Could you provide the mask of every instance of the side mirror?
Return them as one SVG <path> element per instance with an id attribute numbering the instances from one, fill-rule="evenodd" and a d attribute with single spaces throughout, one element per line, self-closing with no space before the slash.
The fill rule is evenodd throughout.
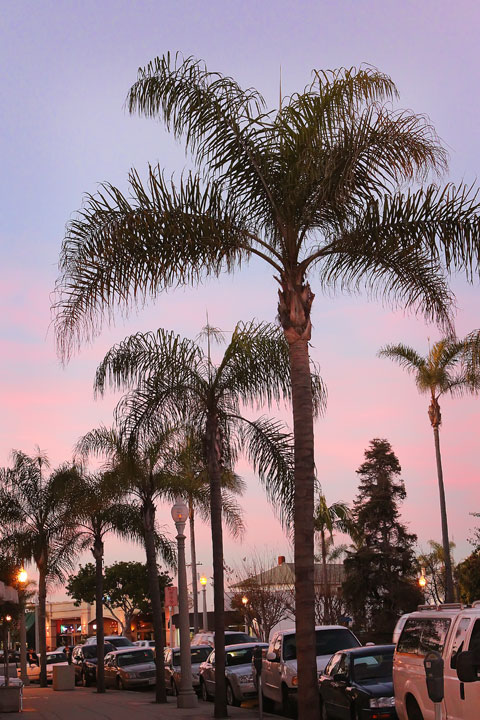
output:
<path id="1" fill-rule="evenodd" d="M 266 658 L 267 660 L 273 662 L 278 660 L 276 653 L 272 651 L 268 651 L 266 655 Z"/>
<path id="2" fill-rule="evenodd" d="M 337 673 L 333 675 L 333 681 L 336 682 L 346 682 L 348 681 L 348 677 L 346 673 Z"/>
<path id="3" fill-rule="evenodd" d="M 460 681 L 468 683 L 480 680 L 477 674 L 477 665 L 475 662 L 475 654 L 471 651 L 463 651 L 456 656 L 456 667 L 457 675 Z"/>

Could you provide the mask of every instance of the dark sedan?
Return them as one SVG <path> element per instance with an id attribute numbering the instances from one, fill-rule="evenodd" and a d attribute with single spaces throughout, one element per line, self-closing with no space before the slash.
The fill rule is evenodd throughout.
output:
<path id="1" fill-rule="evenodd" d="M 97 656 L 97 644 L 86 644 L 74 647 L 72 654 L 72 664 L 75 670 L 75 684 L 79 683 L 86 687 L 96 682 Z M 108 642 L 105 642 L 104 655 L 117 649 Z"/>
<path id="2" fill-rule="evenodd" d="M 392 673 L 394 645 L 373 645 L 339 651 L 331 658 L 319 680 L 322 720 L 392 720 L 396 718 Z"/>

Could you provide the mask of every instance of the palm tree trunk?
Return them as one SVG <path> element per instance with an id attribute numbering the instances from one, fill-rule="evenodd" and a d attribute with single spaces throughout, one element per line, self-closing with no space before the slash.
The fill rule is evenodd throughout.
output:
<path id="1" fill-rule="evenodd" d="M 151 600 L 154 631 L 155 649 L 156 677 L 156 703 L 167 703 L 165 679 L 164 656 L 164 639 L 162 613 L 161 597 L 158 576 L 157 562 L 155 540 L 155 506 L 152 500 L 150 499 L 143 503 L 143 514 L 144 536 L 147 566 L 150 596 Z"/>
<path id="2" fill-rule="evenodd" d="M 210 487 L 211 522 L 213 566 L 214 590 L 214 618 L 215 676 L 215 697 L 214 718 L 224 718 L 228 717 L 226 701 L 225 662 L 225 634 L 224 591 L 224 566 L 222 520 L 221 469 L 221 440 L 216 413 L 210 413 L 207 419 L 206 436 L 208 471 Z"/>
<path id="3" fill-rule="evenodd" d="M 313 408 L 311 377 L 308 346 L 310 331 L 290 342 L 289 333 L 286 332 L 289 348 L 291 375 L 294 436 L 295 474 L 294 543 L 296 628 L 297 648 L 298 684 L 298 720 L 308 720 L 319 716 L 319 697 L 316 665 L 314 571 L 314 492 L 315 478 L 314 455 Z"/>
<path id="4" fill-rule="evenodd" d="M 443 472 L 440 448 L 439 429 L 438 425 L 434 425 L 433 429 L 435 445 L 436 462 L 440 501 L 441 520 L 442 532 L 442 542 L 444 554 L 445 574 L 445 602 L 449 603 L 454 601 L 454 590 L 449 538 L 445 494 L 443 478 Z"/>
<path id="5" fill-rule="evenodd" d="M 192 498 L 189 496 L 189 516 L 190 538 L 191 560 L 192 588 L 193 604 L 194 626 L 194 633 L 199 633 L 198 599 L 197 572 L 196 556 L 195 533 L 194 508 Z"/>
<path id="6" fill-rule="evenodd" d="M 105 693 L 104 656 L 104 631 L 103 608 L 103 563 L 104 545 L 101 538 L 96 538 L 92 550 L 95 559 L 96 567 L 96 586 L 95 590 L 96 602 L 96 616 L 97 662 L 97 670 L 96 674 L 97 680 L 96 685 L 97 689 L 97 693 Z"/>
<path id="7" fill-rule="evenodd" d="M 38 629 L 40 664 L 40 687 L 47 687 L 46 652 L 47 648 L 46 647 L 46 563 L 42 563 L 37 566 L 39 571 L 38 594 L 38 617 L 39 631 Z"/>

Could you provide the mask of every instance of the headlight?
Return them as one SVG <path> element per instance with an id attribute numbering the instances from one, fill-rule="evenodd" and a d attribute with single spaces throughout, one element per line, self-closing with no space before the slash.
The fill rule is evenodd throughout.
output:
<path id="1" fill-rule="evenodd" d="M 296 687 L 298 686 L 298 678 L 297 676 L 293 676 L 291 681 L 293 686 Z"/>
<path id="2" fill-rule="evenodd" d="M 394 707 L 395 707 L 395 699 L 392 695 L 392 697 L 388 697 L 370 698 L 370 708 Z"/>
<path id="3" fill-rule="evenodd" d="M 254 675 L 251 674 L 247 675 L 240 675 L 238 676 L 238 680 L 240 684 L 249 684 L 253 682 L 253 676 Z"/>
<path id="4" fill-rule="evenodd" d="M 137 673 L 135 672 L 126 672 L 125 674 L 127 678 L 135 678 L 139 677 Z"/>

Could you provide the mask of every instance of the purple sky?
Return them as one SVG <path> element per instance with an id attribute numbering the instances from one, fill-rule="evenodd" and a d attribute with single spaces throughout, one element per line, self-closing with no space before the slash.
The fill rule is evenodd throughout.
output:
<path id="1" fill-rule="evenodd" d="M 101 423 L 110 424 L 114 398 L 94 402 L 91 390 L 94 370 L 107 348 L 131 332 L 165 327 L 194 338 L 209 312 L 211 324 L 230 330 L 239 319 L 275 319 L 276 286 L 264 267 L 253 265 L 228 280 L 212 281 L 200 289 L 171 292 L 126 321 L 121 318 L 63 369 L 57 360 L 50 324 L 50 298 L 65 224 L 80 205 L 83 192 L 94 192 L 99 181 L 108 180 L 124 189 L 128 169 L 133 166 L 143 173 L 148 162 L 159 163 L 170 173 L 179 173 L 185 162 L 183 151 L 157 123 L 128 116 L 122 106 L 138 67 L 170 49 L 203 58 L 211 69 L 232 75 L 244 85 L 255 85 L 273 106 L 278 101 L 280 64 L 285 95 L 305 87 L 312 69 L 371 63 L 392 76 L 402 96 L 399 105 L 428 115 L 450 152 L 450 180 L 474 182 L 478 171 L 479 147 L 478 122 L 479 108 L 478 5 L 473 2 L 444 3 L 377 0 L 286 2 L 275 0 L 232 2 L 99 1 L 18 1 L 3 5 L 0 23 L 1 101 L 1 170 L 0 261 L 2 266 L 0 333 L 0 465 L 7 465 L 12 447 L 30 452 L 37 443 L 56 464 L 71 457 L 72 446 L 80 435 Z M 387 437 L 400 459 L 408 494 L 402 513 L 423 546 L 430 538 L 441 539 L 432 435 L 427 416 L 427 398 L 418 396 L 413 380 L 391 363 L 374 357 L 384 343 L 404 341 L 424 354 L 438 337 L 437 329 L 416 318 L 384 309 L 359 297 L 324 297 L 318 291 L 313 310 L 312 356 L 318 361 L 329 392 L 328 413 L 316 426 L 316 457 L 319 475 L 328 501 L 352 501 L 358 487 L 355 472 L 372 437 Z M 478 487 L 478 398 L 443 402 L 442 447 L 451 533 L 460 560 L 470 550 L 466 540 L 474 523 L 468 512 L 480 510 Z M 226 560 L 232 564 L 255 548 L 264 553 L 289 555 L 288 544 L 247 467 L 241 466 L 250 487 L 244 501 L 248 531 L 243 545 L 226 540 Z M 478 282 L 473 288 L 457 277 L 454 281 L 458 304 L 457 331 L 460 336 L 480 326 Z M 121 547 L 113 540 L 107 548 L 107 562 L 122 556 L 141 557 L 140 550 Z M 210 553 L 208 528 L 199 532 L 199 556 L 208 568 Z M 164 523 L 172 525 L 167 509 Z"/>

